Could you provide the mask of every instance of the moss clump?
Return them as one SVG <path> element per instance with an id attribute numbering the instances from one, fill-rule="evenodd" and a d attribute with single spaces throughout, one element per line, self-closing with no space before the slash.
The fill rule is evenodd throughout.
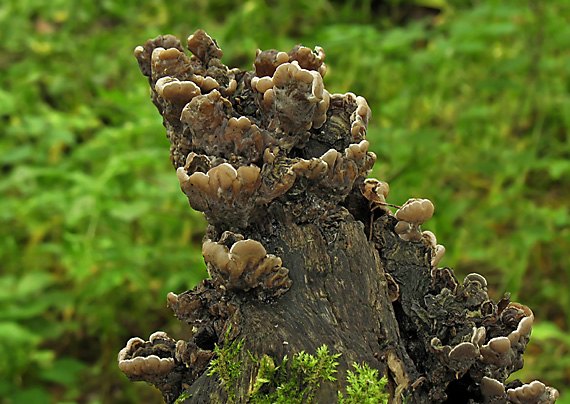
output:
<path id="1" fill-rule="evenodd" d="M 330 354 L 328 346 L 324 345 L 317 349 L 316 355 L 312 355 L 302 351 L 290 358 L 286 355 L 282 360 L 280 365 L 276 367 L 274 359 L 267 355 L 258 360 L 249 352 L 249 357 L 253 362 L 259 364 L 257 374 L 250 388 L 246 403 L 251 404 L 309 404 L 314 403 L 314 397 L 323 382 L 330 381 L 336 381 L 334 374 L 338 365 L 337 359 L 342 354 Z M 377 369 L 372 369 L 366 364 L 361 365 L 353 363 L 354 371 L 348 371 L 346 382 L 346 399 L 339 390 L 338 395 L 338 404 L 384 404 L 388 402 L 389 395 L 385 393 L 386 377 L 379 379 Z M 223 348 L 215 345 L 216 358 L 211 361 L 208 376 L 218 375 L 228 397 L 228 403 L 233 403 L 237 401 L 234 385 L 242 370 L 243 361 L 238 359 L 244 340 L 229 342 L 229 332 Z M 181 397 L 175 403 L 181 402 L 189 396 Z"/>
<path id="2" fill-rule="evenodd" d="M 335 381 L 334 373 L 338 364 L 336 360 L 341 354 L 330 354 L 327 347 L 323 345 L 317 351 L 316 356 L 302 352 L 293 356 L 291 360 L 286 356 L 280 366 L 275 366 L 273 359 L 265 354 L 259 362 L 259 369 L 250 394 L 249 404 L 289 404 L 312 403 L 317 390 L 323 381 Z M 347 398 L 343 397 L 342 393 L 338 391 L 338 404 L 384 404 L 388 402 L 389 394 L 384 392 L 386 383 L 386 377 L 379 379 L 377 370 L 370 368 L 367 364 L 361 365 L 353 363 L 354 372 L 348 370 L 347 379 Z"/>
<path id="3" fill-rule="evenodd" d="M 241 351 L 245 339 L 239 341 L 235 340 L 230 344 L 229 339 L 230 327 L 226 334 L 224 346 L 221 349 L 216 343 L 214 350 L 216 356 L 210 363 L 208 375 L 210 376 L 217 374 L 228 396 L 228 401 L 233 403 L 236 399 L 234 384 L 240 374 L 243 362 L 243 361 L 237 359 Z"/>
<path id="4" fill-rule="evenodd" d="M 389 394 L 384 392 L 387 380 L 385 376 L 378 380 L 378 370 L 372 369 L 366 364 L 361 365 L 353 363 L 354 372 L 348 370 L 347 379 L 347 399 L 343 398 L 342 392 L 339 392 L 339 397 L 338 404 L 381 404 L 388 403 Z"/>
<path id="5" fill-rule="evenodd" d="M 175 404 L 182 404 L 184 401 L 185 400 L 191 397 L 192 395 L 186 392 L 183 392 L 177 399 L 174 403 Z"/>
<path id="6" fill-rule="evenodd" d="M 338 364 L 336 360 L 341 354 L 330 354 L 327 346 L 323 345 L 317 351 L 315 356 L 302 351 L 295 355 L 290 359 L 285 355 L 280 366 L 276 366 L 271 358 L 266 355 L 259 361 L 259 369 L 250 394 L 249 404 L 282 404 L 313 403 L 315 394 L 323 381 L 335 381 L 334 373 Z"/>

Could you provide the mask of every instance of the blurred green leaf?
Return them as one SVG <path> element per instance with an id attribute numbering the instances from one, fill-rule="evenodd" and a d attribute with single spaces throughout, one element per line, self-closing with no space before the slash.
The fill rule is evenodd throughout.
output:
<path id="1" fill-rule="evenodd" d="M 78 360 L 73 358 L 59 358 L 52 363 L 49 367 L 43 369 L 41 375 L 42 378 L 47 381 L 59 384 L 72 386 L 77 383 L 81 373 L 86 367 L 87 365 Z"/>
<path id="2" fill-rule="evenodd" d="M 551 339 L 554 339 L 566 345 L 570 351 L 570 335 L 566 332 L 563 331 L 552 322 L 545 321 L 541 321 L 534 324 L 532 330 L 532 339 L 538 341 L 545 342 Z"/>

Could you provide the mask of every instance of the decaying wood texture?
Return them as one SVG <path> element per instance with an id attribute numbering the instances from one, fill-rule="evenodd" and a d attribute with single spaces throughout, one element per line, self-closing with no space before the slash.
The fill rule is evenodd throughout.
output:
<path id="1" fill-rule="evenodd" d="M 376 159 L 365 138 L 370 112 L 365 99 L 351 94 L 329 94 L 323 86 L 324 50 L 297 46 L 289 52 L 258 51 L 252 72 L 228 68 L 219 61 L 223 53 L 205 31 L 198 30 L 188 38 L 188 48 L 194 56 L 188 57 L 179 40 L 171 36 L 157 37 L 134 50 L 142 72 L 149 78 L 152 100 L 162 115 L 171 145 L 171 160 L 191 207 L 203 212 L 209 223 L 202 251 L 211 277 L 189 291 L 168 294 L 168 304 L 178 319 L 193 326 L 193 333 L 175 340 L 162 331 L 152 334 L 148 341 L 133 337 L 119 354 L 119 367 L 132 380 L 143 380 L 161 389 L 166 403 L 173 403 L 184 392 L 184 403 L 228 402 L 227 387 L 208 372 L 215 346 L 223 347 L 231 341 L 244 340 L 239 356 L 242 366 L 230 401 L 247 404 L 259 365 L 249 357 L 290 358 L 300 351 L 312 353 L 325 343 L 332 353 L 341 353 L 335 381 L 322 384 L 316 393 L 315 403 L 337 403 L 337 391 L 345 391 L 345 376 L 352 363 L 366 363 L 387 377 L 391 403 L 554 403 L 559 392 L 537 381 L 526 385 L 517 380 L 506 383 L 507 376 L 523 366 L 522 356 L 530 336 L 533 314 L 529 308 L 505 298 L 496 303 L 488 297 L 485 277 L 472 273 L 459 283 L 451 269 L 437 266 L 444 250 L 431 232 L 421 231 L 420 225 L 431 217 L 434 208 L 429 200 L 410 199 L 394 213 L 386 202 L 388 183 L 366 178 Z"/>

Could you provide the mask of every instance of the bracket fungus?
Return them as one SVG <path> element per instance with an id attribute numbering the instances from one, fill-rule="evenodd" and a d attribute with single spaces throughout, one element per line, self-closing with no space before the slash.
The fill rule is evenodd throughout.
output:
<path id="1" fill-rule="evenodd" d="M 535 380 L 535 381 L 507 391 L 509 402 L 515 404 L 553 404 L 559 396 L 558 390 L 545 386 L 542 382 Z"/>
<path id="2" fill-rule="evenodd" d="M 396 211 L 395 216 L 399 220 L 395 227 L 395 230 L 402 239 L 408 241 L 419 241 L 422 236 L 419 226 L 431 218 L 434 212 L 434 206 L 432 202 L 427 199 L 419 199 L 411 198 L 401 208 Z"/>
<path id="3" fill-rule="evenodd" d="M 208 267 L 210 275 L 215 282 L 229 289 L 248 291 L 252 289 L 257 289 L 260 296 L 277 296 L 287 291 L 291 286 L 292 282 L 288 276 L 289 270 L 282 266 L 282 260 L 274 255 L 268 254 L 262 244 L 254 240 L 249 239 L 245 240 L 241 239 L 233 244 L 230 249 L 222 243 L 214 242 L 210 240 L 205 241 L 203 245 L 203 255 Z"/>
<path id="4" fill-rule="evenodd" d="M 155 332 L 150 337 L 148 342 L 136 337 L 129 340 L 125 348 L 120 351 L 118 355 L 118 360 L 119 368 L 132 380 L 139 380 L 152 381 L 163 378 L 174 368 L 174 360 L 172 356 L 175 341 L 169 337 L 163 332 Z"/>
<path id="5" fill-rule="evenodd" d="M 315 341 L 329 344 L 344 354 L 339 360 L 339 374 L 346 374 L 351 362 L 367 362 L 387 375 L 392 403 L 401 404 L 403 395 L 409 397 L 408 403 L 551 404 L 558 398 L 558 392 L 538 381 L 527 384 L 506 378 L 523 366 L 523 357 L 535 317 L 529 307 L 510 301 L 509 293 L 497 303 L 491 299 L 485 277 L 471 272 L 461 283 L 450 268 L 438 266 L 445 250 L 432 232 L 419 229 L 434 214 L 434 205 L 427 199 L 410 199 L 401 207 L 388 203 L 389 184 L 368 177 L 376 158 L 366 137 L 371 111 L 365 99 L 352 93 L 330 94 L 322 83 L 326 70 L 324 49 L 298 45 L 288 52 L 270 49 L 256 52 L 253 72 L 227 67 L 221 61 L 223 53 L 216 41 L 200 29 L 187 38 L 188 55 L 179 40 L 169 34 L 152 39 L 134 50 L 141 72 L 148 78 L 152 101 L 160 113 L 171 145 L 170 158 L 191 207 L 203 213 L 209 223 L 202 251 L 210 277 L 189 291 L 167 294 L 167 305 L 177 318 L 193 328 L 185 338 L 177 341 L 162 332 L 153 333 L 148 341 L 132 337 L 118 356 L 119 368 L 132 380 L 143 380 L 160 388 L 167 403 L 174 403 L 185 388 L 189 394 L 185 403 L 221 401 L 228 395 L 228 380 L 208 377 L 209 361 L 228 343 L 242 337 L 250 358 L 288 355 L 316 348 Z M 257 361 L 242 355 L 239 362 L 248 363 L 233 387 L 243 402 L 247 401 Z M 314 394 L 317 402 L 336 402 L 337 392 L 329 386 Z"/>

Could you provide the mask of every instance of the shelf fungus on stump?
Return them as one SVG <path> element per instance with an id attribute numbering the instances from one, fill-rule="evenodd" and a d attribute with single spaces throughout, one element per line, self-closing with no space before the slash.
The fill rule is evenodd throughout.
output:
<path id="1" fill-rule="evenodd" d="M 149 341 L 145 341 L 140 338 L 131 338 L 127 343 L 126 347 L 121 350 L 118 355 L 118 364 L 121 371 L 132 381 L 145 381 L 161 390 L 166 401 L 171 402 L 181 394 L 184 387 L 199 377 L 206 369 L 213 356 L 212 350 L 203 350 L 191 342 L 187 342 L 182 340 L 176 341 L 168 336 L 165 332 L 158 331 L 150 335 Z"/>
<path id="2" fill-rule="evenodd" d="M 427 199 L 411 198 L 393 213 L 387 199 L 390 187 L 386 182 L 367 177 L 377 158 L 365 137 L 371 112 L 365 99 L 352 93 L 330 94 L 322 84 L 326 70 L 324 49 L 297 45 L 290 51 L 258 50 L 252 71 L 228 68 L 220 60 L 223 54 L 215 40 L 199 29 L 187 39 L 188 56 L 180 41 L 171 35 L 157 37 L 134 49 L 142 73 L 148 77 L 152 101 L 162 116 L 170 146 L 170 158 L 191 208 L 202 212 L 209 223 L 202 252 L 211 278 L 180 294 L 168 293 L 167 304 L 176 317 L 193 330 L 178 342 L 162 332 L 153 333 L 148 341 L 133 337 L 119 354 L 119 368 L 132 380 L 143 380 L 160 388 L 167 403 L 173 403 L 184 389 L 188 396 L 184 403 L 225 402 L 229 381 L 209 376 L 207 370 L 218 346 L 243 338 L 247 354 L 241 353 L 240 360 L 243 366 L 232 388 L 235 402 L 248 402 L 260 358 L 268 356 L 277 359 L 326 344 L 333 351 L 340 352 L 337 383 L 327 382 L 313 395 L 317 403 L 337 402 L 337 391 L 347 389 L 342 381 L 353 362 L 364 362 L 388 376 L 388 389 L 392 403 L 429 403 L 546 404 L 555 402 L 559 392 L 538 381 L 527 384 L 506 378 L 524 366 L 522 357 L 529 339 L 534 316 L 528 307 L 510 301 L 508 293 L 498 303 L 489 298 L 486 278 L 473 272 L 460 283 L 450 268 L 438 266 L 446 250 L 431 231 L 419 229 L 434 213 L 434 205 Z"/>
<path id="3" fill-rule="evenodd" d="M 205 241 L 203 245 L 203 255 L 208 267 L 211 278 L 226 289 L 248 291 L 254 289 L 260 297 L 277 296 L 287 291 L 291 286 L 292 282 L 288 276 L 289 270 L 282 266 L 282 260 L 274 255 L 268 254 L 261 243 L 250 239 L 246 240 L 240 239 L 229 248 L 223 244 L 223 239 L 219 242 L 214 242 L 210 240 Z M 227 232 L 221 237 L 224 239 L 228 237 Z M 234 237 L 244 238 L 230 233 Z"/>

